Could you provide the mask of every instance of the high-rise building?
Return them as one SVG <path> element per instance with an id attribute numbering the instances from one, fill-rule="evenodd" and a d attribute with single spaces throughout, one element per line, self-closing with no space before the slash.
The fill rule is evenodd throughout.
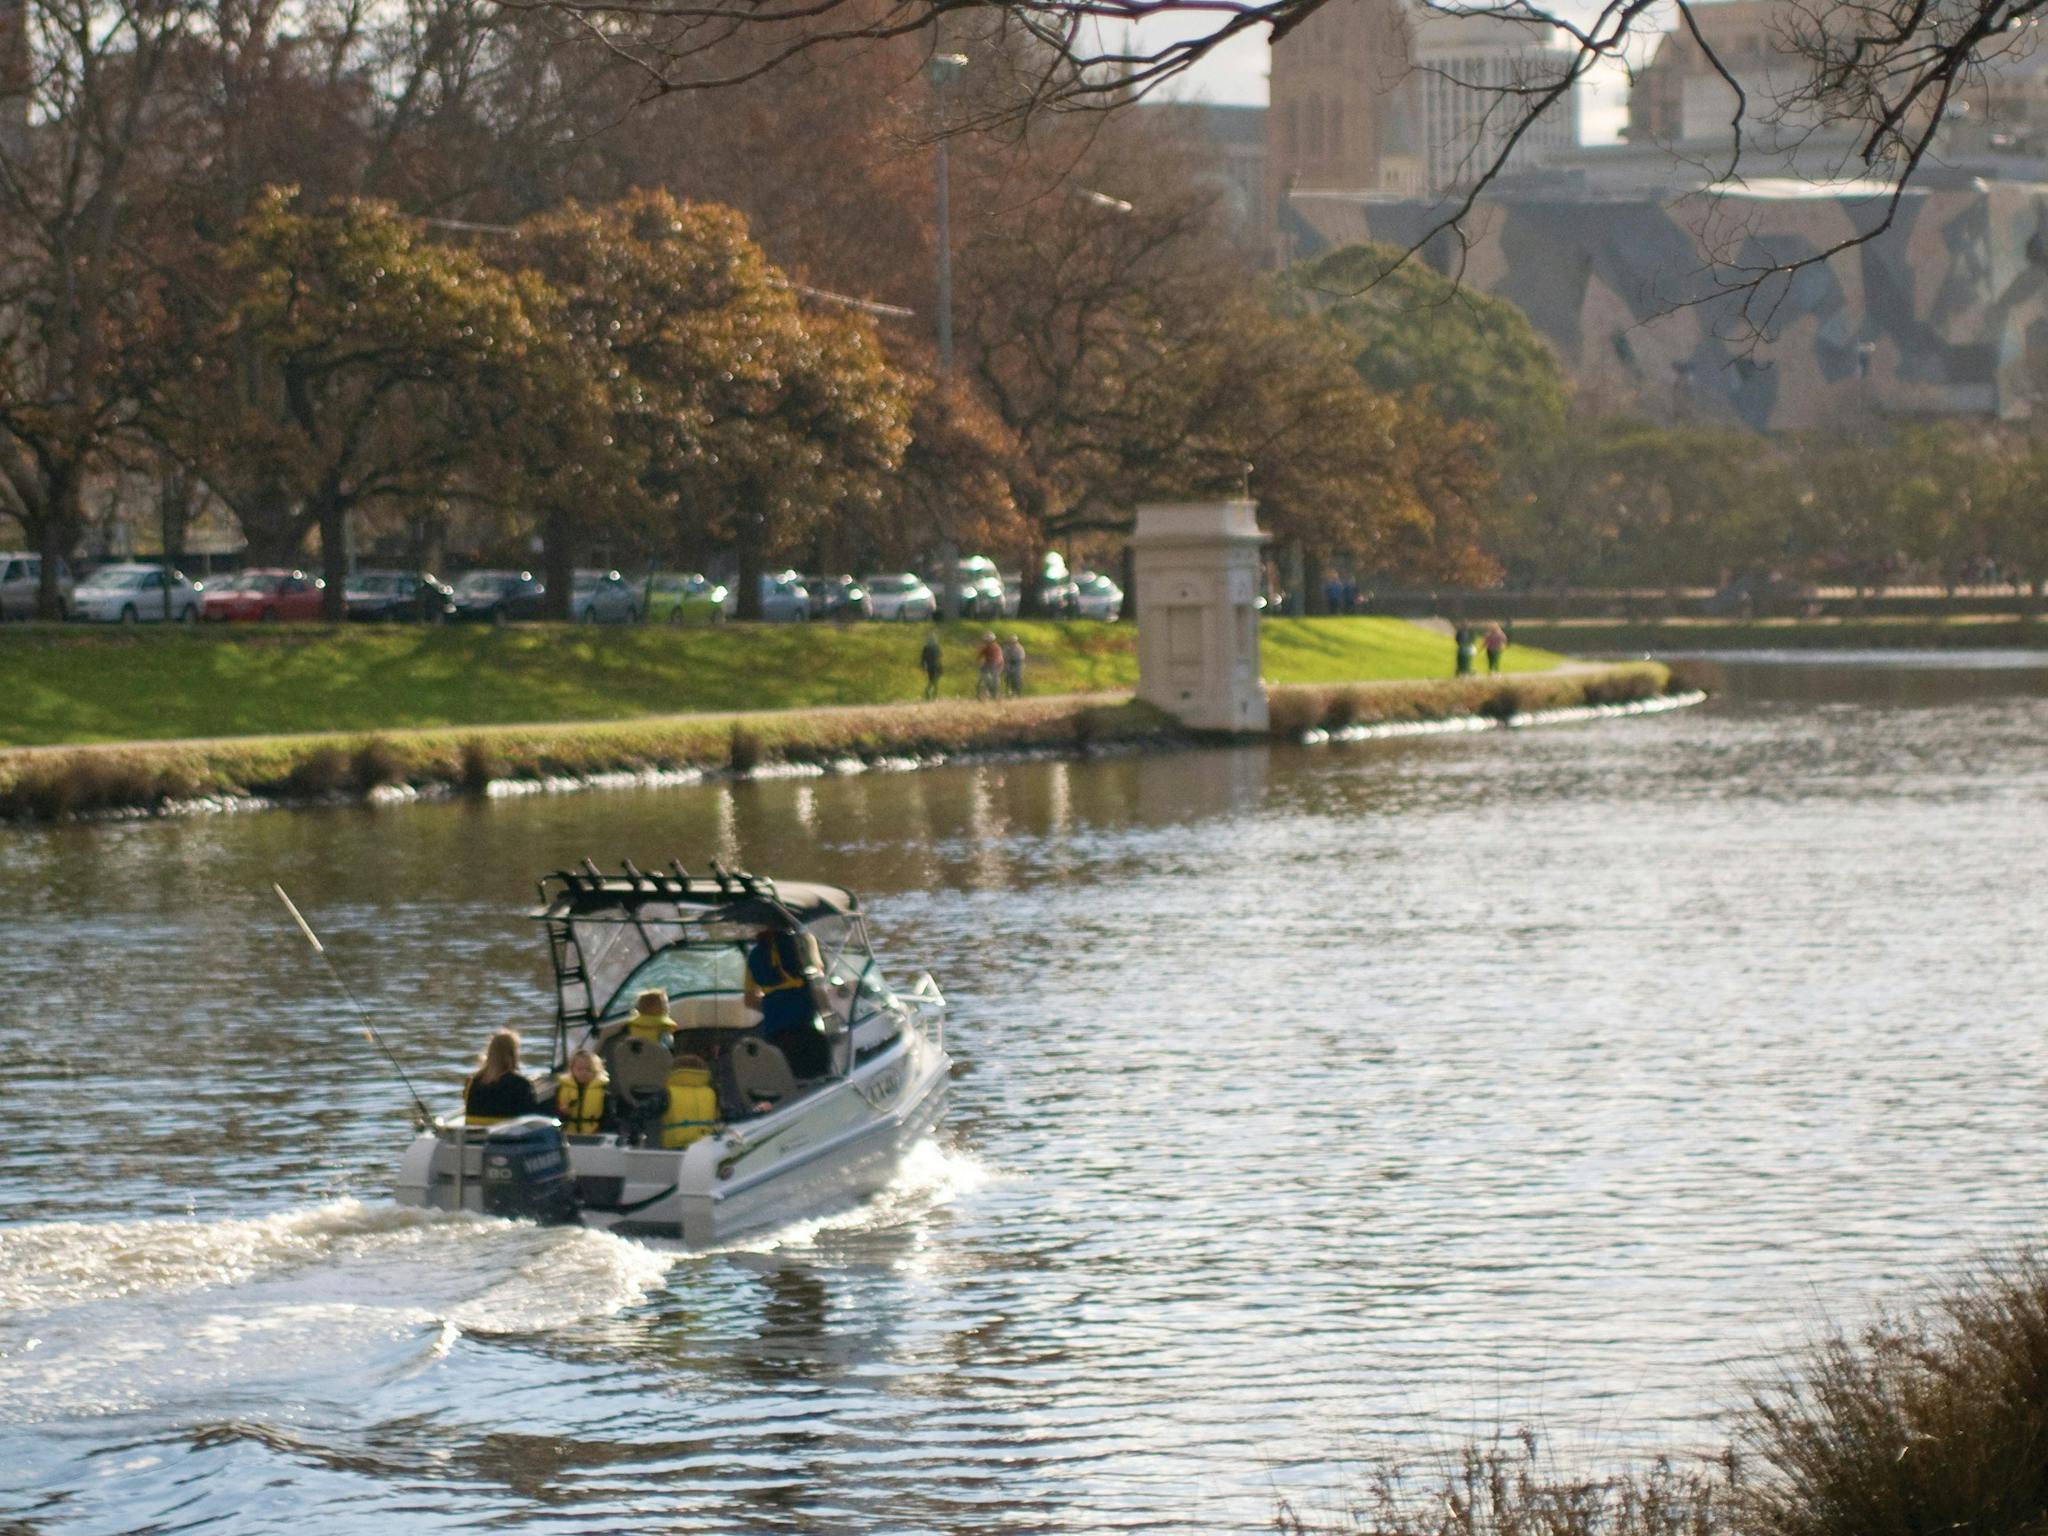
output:
<path id="1" fill-rule="evenodd" d="M 1577 90 L 1568 88 L 1516 137 L 1523 118 L 1541 99 L 1530 95 L 1568 80 L 1574 53 L 1556 45 L 1554 28 L 1487 15 L 1458 15 L 1430 11 L 1417 14 L 1412 27 L 1412 51 L 1427 194 L 1444 195 L 1463 191 L 1498 169 L 1512 171 L 1539 168 L 1579 145 Z"/>
<path id="2" fill-rule="evenodd" d="M 1294 192 L 1368 192 L 1439 197 L 1463 190 L 1506 155 L 1506 169 L 1529 169 L 1578 144 L 1577 92 L 1568 90 L 1507 150 L 1517 122 L 1530 103 L 1526 89 L 1563 79 L 1573 55 L 1555 44 L 1554 29 L 1487 16 L 1443 12 L 1416 0 L 1331 0 L 1273 45 L 1266 178 L 1267 229 L 1277 230 L 1287 198 Z"/>

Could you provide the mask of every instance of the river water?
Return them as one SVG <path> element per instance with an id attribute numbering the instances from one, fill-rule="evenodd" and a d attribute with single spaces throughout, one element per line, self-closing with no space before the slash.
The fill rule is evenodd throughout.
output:
<path id="1" fill-rule="evenodd" d="M 1575 1464 L 1711 1446 L 1744 1381 L 1831 1317 L 1850 1321 L 2039 1226 L 2048 1050 L 2038 1017 L 2048 982 L 2048 657 L 1728 663 L 1710 704 L 1661 716 L 1476 735 L 502 801 L 0 832 L 0 1038 L 7 1060 L 0 1159 L 0 1531 L 580 1532 L 1256 1530 L 1282 1493 L 1315 1504 L 1382 1457 L 1430 1456 L 1471 1433 L 1528 1427 Z M 522 914 L 538 872 L 581 858 L 725 858 L 861 890 L 898 973 L 929 965 L 954 999 L 955 1103 L 945 1133 L 879 1202 L 709 1255 L 392 1208 L 385 1190 L 406 1131 L 400 1095 L 269 898 L 273 878 L 293 890 L 411 1069 L 445 1101 L 489 1027 L 543 1023 L 541 941 Z"/>

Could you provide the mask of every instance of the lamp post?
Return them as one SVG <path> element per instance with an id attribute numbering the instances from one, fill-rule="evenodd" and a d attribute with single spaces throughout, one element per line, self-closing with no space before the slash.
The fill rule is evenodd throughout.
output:
<path id="1" fill-rule="evenodd" d="M 965 55 L 940 52 L 926 62 L 925 74 L 934 89 L 936 254 L 936 338 L 940 373 L 951 374 L 954 364 L 948 144 L 946 114 L 947 88 L 959 79 L 969 62 Z M 950 538 L 939 543 L 940 583 L 939 591 L 940 613 L 948 620 L 957 620 L 961 613 L 957 564 L 958 552 Z"/>
<path id="2" fill-rule="evenodd" d="M 948 143 L 946 117 L 947 88 L 961 76 L 970 60 L 963 54 L 935 54 L 928 60 L 924 71 L 935 92 L 936 156 L 935 174 L 936 246 L 936 326 L 940 370 L 950 372 L 953 366 L 952 290 Z"/>

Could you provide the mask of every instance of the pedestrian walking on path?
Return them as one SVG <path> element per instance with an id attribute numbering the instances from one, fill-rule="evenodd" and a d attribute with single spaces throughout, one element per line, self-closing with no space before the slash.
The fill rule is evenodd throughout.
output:
<path id="1" fill-rule="evenodd" d="M 1023 673 L 1026 657 L 1020 638 L 1013 633 L 1003 644 L 1002 651 L 1004 678 L 1004 691 L 1008 697 L 1021 697 L 1023 689 Z"/>
<path id="2" fill-rule="evenodd" d="M 1489 674 L 1497 674 L 1500 669 L 1502 655 L 1507 644 L 1507 636 L 1498 622 L 1489 625 L 1485 633 L 1483 643 L 1488 662 Z"/>
<path id="3" fill-rule="evenodd" d="M 943 658 L 937 630 L 933 628 L 927 632 L 921 654 L 920 663 L 927 679 L 923 697 L 927 702 L 937 697 L 943 670 Z"/>
<path id="4" fill-rule="evenodd" d="M 1461 622 L 1455 629 L 1455 676 L 1462 677 L 1471 675 L 1476 647 L 1474 630 Z"/>
<path id="5" fill-rule="evenodd" d="M 977 652 L 978 673 L 976 699 L 994 700 L 1000 698 L 1003 649 L 994 632 L 987 632 Z"/>

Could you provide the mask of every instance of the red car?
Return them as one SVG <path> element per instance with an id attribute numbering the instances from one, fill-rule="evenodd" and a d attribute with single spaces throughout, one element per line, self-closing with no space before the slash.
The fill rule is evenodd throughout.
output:
<path id="1" fill-rule="evenodd" d="M 251 621 L 316 620 L 322 617 L 324 583 L 297 570 L 255 569 L 207 582 L 201 587 L 202 617 L 209 621 Z"/>

